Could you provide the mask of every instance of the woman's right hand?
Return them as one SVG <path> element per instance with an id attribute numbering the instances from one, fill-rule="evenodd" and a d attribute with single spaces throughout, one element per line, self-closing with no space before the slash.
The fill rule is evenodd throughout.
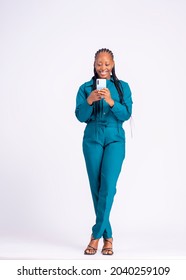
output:
<path id="1" fill-rule="evenodd" d="M 99 91 L 100 90 L 93 90 L 89 96 L 88 95 L 87 101 L 89 105 L 92 105 L 95 101 L 99 101 L 101 99 L 101 95 Z"/>

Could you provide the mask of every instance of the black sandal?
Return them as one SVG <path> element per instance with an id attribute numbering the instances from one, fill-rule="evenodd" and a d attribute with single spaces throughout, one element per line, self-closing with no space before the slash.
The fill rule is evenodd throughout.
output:
<path id="1" fill-rule="evenodd" d="M 89 244 L 85 250 L 84 253 L 86 255 L 92 255 L 96 254 L 97 250 L 97 248 L 95 248 L 90 245 L 91 241 L 96 240 L 96 238 L 95 240 L 92 236 L 91 239 L 91 240 Z"/>
<path id="2" fill-rule="evenodd" d="M 113 249 L 111 245 L 111 247 L 105 247 L 105 243 L 108 242 L 109 242 L 112 246 L 112 241 L 109 240 L 104 238 L 104 245 L 101 252 L 102 252 L 103 255 L 113 255 L 114 251 L 113 253 Z"/>

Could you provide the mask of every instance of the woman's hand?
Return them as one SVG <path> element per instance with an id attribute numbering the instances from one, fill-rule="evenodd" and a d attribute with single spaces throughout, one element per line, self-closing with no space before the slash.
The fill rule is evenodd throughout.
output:
<path id="1" fill-rule="evenodd" d="M 99 93 L 102 99 L 103 97 L 107 103 L 108 103 L 110 107 L 113 107 L 114 105 L 114 101 L 111 97 L 111 96 L 110 92 L 108 88 L 103 88 L 105 89 L 101 89 L 99 92 Z"/>
<path id="2" fill-rule="evenodd" d="M 89 96 L 88 95 L 87 101 L 89 105 L 90 105 L 94 104 L 92 103 L 101 99 L 101 96 L 100 91 L 96 90 L 93 90 Z"/>

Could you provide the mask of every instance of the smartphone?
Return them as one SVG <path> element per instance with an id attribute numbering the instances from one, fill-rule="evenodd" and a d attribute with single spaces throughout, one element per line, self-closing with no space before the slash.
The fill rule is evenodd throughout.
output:
<path id="1" fill-rule="evenodd" d="M 100 89 L 106 88 L 106 79 L 96 79 L 96 89 L 98 90 L 102 90 Z"/>

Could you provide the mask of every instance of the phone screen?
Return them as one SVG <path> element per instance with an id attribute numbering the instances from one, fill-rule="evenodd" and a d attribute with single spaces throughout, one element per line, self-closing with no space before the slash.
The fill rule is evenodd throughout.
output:
<path id="1" fill-rule="evenodd" d="M 106 88 L 106 79 L 97 79 L 96 82 L 96 89 L 100 90 L 104 88 Z"/>

